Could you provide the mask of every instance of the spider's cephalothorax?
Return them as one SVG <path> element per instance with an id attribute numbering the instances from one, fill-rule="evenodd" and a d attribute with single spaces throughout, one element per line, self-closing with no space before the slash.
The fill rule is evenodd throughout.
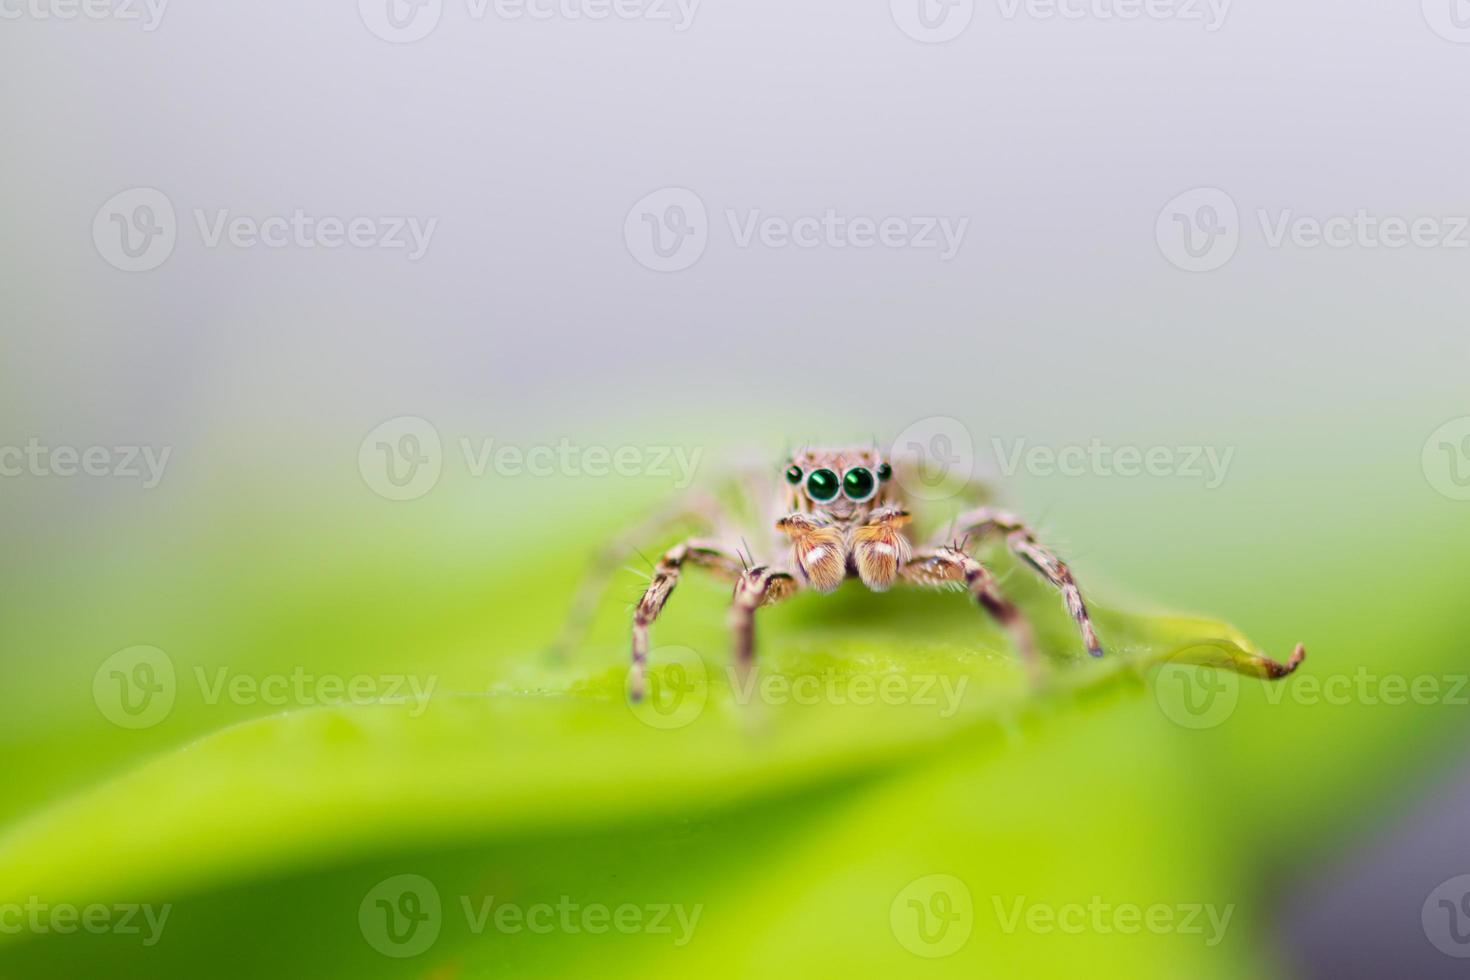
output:
<path id="1" fill-rule="evenodd" d="M 876 592 L 890 588 L 913 551 L 904 529 L 910 515 L 898 504 L 898 488 L 893 484 L 891 467 L 872 449 L 843 450 L 805 450 L 794 455 L 784 474 L 789 487 L 788 512 L 778 519 L 775 526 L 790 539 L 789 562 L 804 584 L 824 593 L 836 589 L 846 577 L 855 575 Z"/>
<path id="2" fill-rule="evenodd" d="M 609 548 L 603 565 L 611 568 L 646 535 L 656 534 L 670 517 L 697 520 L 708 533 L 685 540 L 662 554 L 633 615 L 631 694 L 642 696 L 650 630 L 688 564 L 703 568 L 734 583 L 730 620 L 737 664 L 743 668 L 752 661 L 754 616 L 756 609 L 782 601 L 804 588 L 828 593 L 853 577 L 873 591 L 884 591 L 899 581 L 920 585 L 961 587 L 1006 630 L 1034 675 L 1040 670 L 1030 625 L 1000 592 L 993 574 L 970 552 L 995 536 L 1003 536 L 1006 547 L 1058 589 L 1090 655 L 1100 656 L 1103 651 L 1085 604 L 1068 566 L 1038 542 L 1032 530 L 1012 514 L 982 506 L 959 515 L 947 537 L 920 546 L 910 538 L 908 500 L 894 465 L 872 447 L 798 451 L 769 472 L 731 484 L 749 491 L 754 483 L 775 487 L 774 509 L 763 533 L 777 532 L 764 550 L 766 562 L 740 551 L 758 548 L 728 517 L 729 512 L 712 498 L 685 501 L 670 514 L 635 532 L 625 546 Z M 573 622 L 584 620 L 591 606 L 588 589 L 574 608 Z"/>

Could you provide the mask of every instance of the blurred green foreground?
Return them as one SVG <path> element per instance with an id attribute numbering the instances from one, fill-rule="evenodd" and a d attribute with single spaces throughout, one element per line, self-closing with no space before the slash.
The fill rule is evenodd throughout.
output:
<path id="1" fill-rule="evenodd" d="M 187 515 L 141 512 L 96 541 L 83 529 L 31 528 L 3 585 L 6 788 L 0 802 L 0 977 L 308 977 L 1042 975 L 1234 977 L 1283 973 L 1272 932 L 1274 888 L 1394 818 L 1454 755 L 1465 714 L 1449 690 L 1463 666 L 1457 572 L 1470 537 L 1457 507 L 1410 478 L 1383 491 L 1406 505 L 1370 531 L 1349 492 L 1323 506 L 1318 485 L 1282 497 L 1273 481 L 1246 473 L 1217 509 L 1105 490 L 1066 521 L 1066 550 L 1096 606 L 1108 658 L 1086 663 L 1057 598 L 1025 573 L 996 562 L 1053 653 L 1050 686 L 1031 692 L 999 634 L 961 594 L 809 595 L 760 614 L 758 687 L 726 673 L 725 587 L 689 571 L 655 630 L 654 698 L 635 710 L 622 697 L 627 606 L 640 580 L 620 575 L 585 646 L 564 663 L 543 654 L 590 552 L 659 493 L 636 487 L 593 514 L 573 482 L 441 491 L 406 505 L 358 494 L 353 505 L 280 514 L 237 493 Z M 1301 639 L 1310 654 L 1298 674 L 1273 684 L 1250 675 L 1257 647 L 1282 660 Z M 1186 666 L 1203 658 L 1247 673 Z"/>

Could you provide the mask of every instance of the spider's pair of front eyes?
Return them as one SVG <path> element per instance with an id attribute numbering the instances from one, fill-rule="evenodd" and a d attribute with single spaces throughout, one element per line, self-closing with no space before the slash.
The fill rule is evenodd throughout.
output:
<path id="1" fill-rule="evenodd" d="M 886 481 L 891 475 L 891 468 L 886 462 L 877 467 L 876 475 L 865 467 L 854 467 L 845 471 L 841 478 L 831 469 L 819 468 L 806 475 L 801 468 L 793 465 L 786 472 L 786 479 L 793 485 L 799 485 L 805 476 L 807 494 L 815 501 L 822 503 L 833 501 L 841 492 L 854 502 L 862 503 L 875 496 L 879 481 Z"/>

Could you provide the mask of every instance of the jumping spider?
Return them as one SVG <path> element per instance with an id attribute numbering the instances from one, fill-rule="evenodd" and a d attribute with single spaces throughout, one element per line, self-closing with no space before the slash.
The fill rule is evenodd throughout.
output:
<path id="1" fill-rule="evenodd" d="M 962 586 L 1006 631 L 1034 677 L 1039 677 L 1040 665 L 1031 627 L 1013 604 L 1000 593 L 995 577 L 970 551 L 992 534 L 1003 535 L 1008 549 L 1058 589 L 1089 653 L 1096 658 L 1104 652 L 1080 591 L 1067 565 L 1038 541 L 1032 529 L 1011 513 L 984 506 L 960 514 L 948 537 L 920 546 L 910 538 L 909 496 L 893 466 L 871 447 L 796 451 L 786 463 L 777 490 L 771 562 L 755 565 L 742 558 L 726 512 L 710 498 L 679 509 L 678 516 L 691 517 L 708 527 L 710 535 L 692 537 L 670 548 L 657 561 L 649 584 L 635 608 L 632 625 L 630 695 L 635 699 L 643 696 L 650 626 L 660 614 L 686 566 L 698 566 L 734 583 L 729 618 L 737 667 L 747 669 L 754 659 L 754 611 L 784 601 L 805 587 L 829 594 L 849 578 L 857 578 L 871 591 L 883 592 L 899 581 L 921 586 Z M 585 590 L 569 623 L 587 619 L 592 604 Z M 669 521 L 665 518 L 634 533 L 651 534 Z M 608 560 L 628 550 L 615 545 L 606 556 Z M 747 478 L 745 490 L 757 490 Z"/>

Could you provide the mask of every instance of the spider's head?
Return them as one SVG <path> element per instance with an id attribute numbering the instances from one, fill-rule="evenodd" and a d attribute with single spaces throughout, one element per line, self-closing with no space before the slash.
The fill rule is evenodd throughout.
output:
<path id="1" fill-rule="evenodd" d="M 784 477 L 794 510 L 821 513 L 836 521 L 845 521 L 867 514 L 878 502 L 887 499 L 887 487 L 892 477 L 892 469 L 875 448 L 805 449 L 793 454 L 787 463 Z"/>

